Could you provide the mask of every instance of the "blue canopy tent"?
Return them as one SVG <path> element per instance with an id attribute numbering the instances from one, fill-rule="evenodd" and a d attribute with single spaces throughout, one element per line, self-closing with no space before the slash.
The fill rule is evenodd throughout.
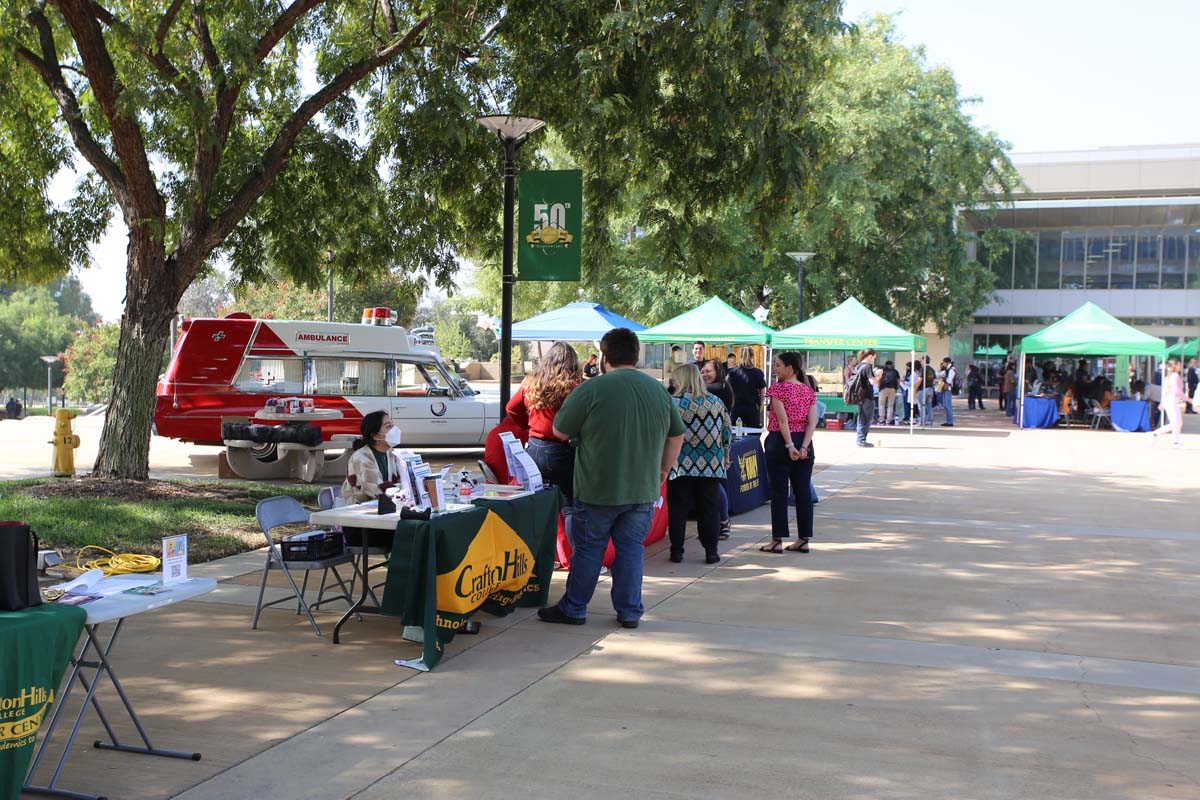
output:
<path id="1" fill-rule="evenodd" d="M 581 301 L 568 304 L 562 307 L 514 324 L 512 328 L 513 341 L 564 341 L 591 342 L 599 340 L 607 331 L 623 326 L 637 332 L 646 328 L 642 325 L 608 310 L 601 304 Z"/>

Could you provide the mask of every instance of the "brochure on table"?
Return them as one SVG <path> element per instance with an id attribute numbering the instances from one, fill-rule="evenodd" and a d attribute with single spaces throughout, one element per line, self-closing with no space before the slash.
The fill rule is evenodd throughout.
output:
<path id="1" fill-rule="evenodd" d="M 543 486 L 543 480 L 540 470 L 529 455 L 520 441 L 510 432 L 500 433 L 500 438 L 503 443 L 509 474 L 517 479 L 524 488 L 531 491 L 540 490 Z"/>

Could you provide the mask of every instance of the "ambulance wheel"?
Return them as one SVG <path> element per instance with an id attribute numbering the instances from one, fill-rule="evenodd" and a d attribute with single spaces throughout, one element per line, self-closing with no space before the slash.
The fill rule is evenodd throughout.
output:
<path id="1" fill-rule="evenodd" d="M 276 443 L 264 443 L 250 449 L 250 453 L 259 461 L 263 463 L 270 463 L 275 462 L 278 458 L 278 451 Z"/>

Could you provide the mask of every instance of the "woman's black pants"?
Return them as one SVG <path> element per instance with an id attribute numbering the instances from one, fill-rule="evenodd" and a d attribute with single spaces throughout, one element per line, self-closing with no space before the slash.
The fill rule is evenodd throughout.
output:
<path id="1" fill-rule="evenodd" d="M 765 459 L 771 487 L 772 538 L 777 539 L 789 539 L 788 520 L 788 503 L 789 489 L 795 497 L 798 535 L 801 540 L 811 538 L 813 534 L 813 506 L 809 488 L 816 453 L 810 443 L 808 458 L 792 460 L 781 433 L 772 431 L 767 437 L 765 445 Z M 799 447 L 803 441 L 803 433 L 792 433 L 793 444 Z"/>
<path id="2" fill-rule="evenodd" d="M 668 527 L 671 553 L 677 555 L 683 554 L 688 514 L 694 510 L 696 514 L 699 540 L 707 555 L 717 551 L 720 528 L 720 485 L 723 479 L 689 476 L 679 476 L 667 482 Z"/>

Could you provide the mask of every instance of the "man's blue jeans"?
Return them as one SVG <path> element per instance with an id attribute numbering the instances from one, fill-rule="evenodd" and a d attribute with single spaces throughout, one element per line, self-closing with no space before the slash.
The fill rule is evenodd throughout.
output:
<path id="1" fill-rule="evenodd" d="M 871 425 L 875 412 L 875 400 L 871 398 L 859 402 L 859 411 L 856 422 L 857 440 L 857 444 L 861 445 L 866 443 Z"/>
<path id="2" fill-rule="evenodd" d="M 652 503 L 610 506 L 589 504 L 576 499 L 573 526 L 573 552 L 565 591 L 557 606 L 568 617 L 586 618 L 587 607 L 595 591 L 607 545 L 611 537 L 615 551 L 615 559 L 611 568 L 612 585 L 611 600 L 620 621 L 639 620 L 644 612 L 641 596 L 643 576 L 644 543 L 653 517 L 654 507 Z"/>
<path id="3" fill-rule="evenodd" d="M 947 389 L 938 393 L 939 395 L 939 404 L 944 411 L 946 416 L 946 423 L 950 424 L 954 424 L 954 416 L 952 402 L 953 395 L 951 390 Z"/>
<path id="4" fill-rule="evenodd" d="M 1016 413 L 1017 399 L 1017 394 L 1014 390 L 1013 392 L 1007 392 L 1006 395 L 1007 400 L 1006 405 L 1006 415 L 1009 417 L 1014 417 Z"/>

